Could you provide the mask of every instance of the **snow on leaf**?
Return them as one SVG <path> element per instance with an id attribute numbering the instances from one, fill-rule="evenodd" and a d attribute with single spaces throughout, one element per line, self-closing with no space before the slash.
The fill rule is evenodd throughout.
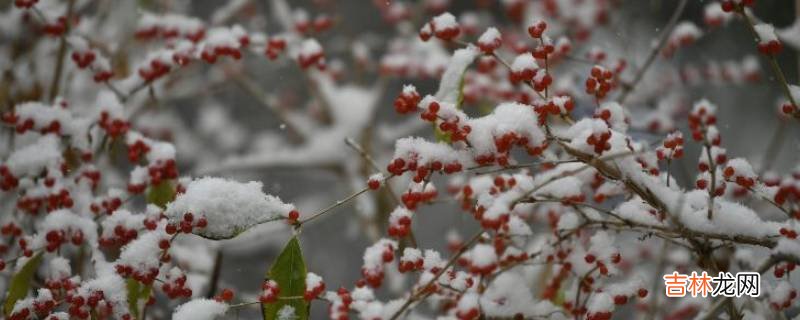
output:
<path id="1" fill-rule="evenodd" d="M 191 212 L 197 218 L 205 217 L 208 223 L 206 228 L 195 228 L 193 232 L 201 236 L 213 239 L 227 239 L 232 238 L 251 227 L 258 224 L 281 219 L 294 209 L 293 205 L 284 203 L 277 197 L 262 193 L 262 182 L 250 182 L 244 183 L 218 178 L 205 177 L 193 181 L 188 184 L 185 193 L 181 194 L 172 202 L 167 205 L 166 214 L 172 223 L 180 222 L 184 214 Z"/>
<path id="2" fill-rule="evenodd" d="M 464 72 L 479 54 L 479 50 L 475 47 L 470 45 L 470 46 L 455 51 L 444 73 L 441 78 L 439 88 L 436 94 L 437 101 L 449 103 L 458 104 L 461 93 Z"/>

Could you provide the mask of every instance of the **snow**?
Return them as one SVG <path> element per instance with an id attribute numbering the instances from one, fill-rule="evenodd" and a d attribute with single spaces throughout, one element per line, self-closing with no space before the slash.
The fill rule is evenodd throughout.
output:
<path id="1" fill-rule="evenodd" d="M 148 232 L 141 235 L 130 243 L 123 247 L 120 256 L 117 262 L 123 265 L 130 266 L 141 274 L 146 274 L 154 269 L 158 269 L 161 264 L 160 260 L 162 251 L 159 247 L 159 241 L 169 239 L 169 236 L 165 233 L 163 228 L 154 231 Z"/>
<path id="2" fill-rule="evenodd" d="M 613 297 L 607 293 L 602 292 L 600 293 L 596 293 L 592 295 L 587 303 L 587 309 L 589 314 L 598 313 L 609 312 L 614 309 L 614 304 Z"/>
<path id="3" fill-rule="evenodd" d="M 599 109 L 600 111 L 607 110 L 610 114 L 610 118 L 606 120 L 609 124 L 612 129 L 623 133 L 627 132 L 628 126 L 628 121 L 626 121 L 627 117 L 624 109 L 619 103 L 611 101 L 612 102 L 605 102 L 601 105 Z"/>
<path id="4" fill-rule="evenodd" d="M 773 250 L 775 254 L 783 255 L 787 255 L 792 257 L 795 259 L 800 260 L 800 242 L 786 238 L 782 237 L 778 240 L 777 244 Z"/>
<path id="5" fill-rule="evenodd" d="M 483 44 L 489 44 L 494 43 L 499 40 L 501 39 L 501 33 L 499 32 L 497 28 L 491 27 L 490 26 L 478 39 L 478 43 Z"/>
<path id="6" fill-rule="evenodd" d="M 485 244 L 478 244 L 470 251 L 469 256 L 470 261 L 473 266 L 479 267 L 485 267 L 497 264 L 498 257 L 493 246 Z"/>
<path id="7" fill-rule="evenodd" d="M 316 288 L 320 285 L 323 284 L 323 278 L 318 275 L 312 272 L 308 272 L 306 275 L 305 283 L 305 287 L 307 291 Z"/>
<path id="8" fill-rule="evenodd" d="M 407 247 L 403 250 L 403 254 L 401 258 L 401 261 L 408 261 L 412 262 L 416 261 L 421 260 L 423 259 L 423 255 L 421 251 L 419 250 L 420 249 Z"/>
<path id="9" fill-rule="evenodd" d="M 692 22 L 688 21 L 683 21 L 676 25 L 670 39 L 671 42 L 678 43 L 685 39 L 696 39 L 702 36 L 702 32 L 699 27 Z"/>
<path id="10" fill-rule="evenodd" d="M 129 230 L 137 230 L 142 226 L 146 215 L 140 214 L 133 215 L 130 211 L 123 209 L 118 209 L 101 222 L 102 230 L 101 238 L 114 238 L 114 228 L 119 225 L 124 227 Z"/>
<path id="11" fill-rule="evenodd" d="M 320 43 L 315 39 L 307 39 L 302 42 L 299 52 L 300 56 L 308 56 L 308 57 L 323 53 L 323 49 Z"/>
<path id="12" fill-rule="evenodd" d="M 761 43 L 767 43 L 771 41 L 778 41 L 778 38 L 776 34 L 775 29 L 771 24 L 761 23 L 754 26 L 754 28 L 758 36 Z"/>
<path id="13" fill-rule="evenodd" d="M 448 103 L 457 104 L 460 92 L 461 81 L 465 71 L 474 60 L 478 56 L 480 52 L 476 47 L 470 45 L 465 48 L 458 49 L 453 54 L 444 72 L 441 77 L 439 88 L 436 94 L 437 101 Z"/>
<path id="14" fill-rule="evenodd" d="M 174 160 L 176 155 L 176 151 L 174 146 L 172 143 L 156 141 L 152 141 L 149 146 L 151 151 L 147 153 L 147 159 L 149 163 L 153 164 L 160 160 Z"/>
<path id="15" fill-rule="evenodd" d="M 707 213 L 708 195 L 706 191 L 700 190 L 696 190 L 686 193 L 686 199 L 680 216 L 680 220 L 687 228 L 697 231 L 715 234 L 723 234 L 732 236 L 737 235 L 760 237 L 775 235 L 780 226 L 776 223 L 762 220 L 755 211 L 743 205 L 725 200 L 718 197 L 714 199 L 714 213 L 711 220 L 707 220 Z"/>
<path id="16" fill-rule="evenodd" d="M 363 266 L 366 270 L 378 271 L 382 270 L 384 262 L 383 259 L 383 252 L 388 248 L 397 248 L 397 242 L 393 240 L 387 239 L 381 239 L 371 246 L 366 249 L 363 256 L 364 263 Z"/>
<path id="17" fill-rule="evenodd" d="M 255 225 L 287 216 L 290 211 L 294 209 L 293 205 L 283 203 L 278 197 L 267 195 L 262 192 L 263 183 L 253 181 L 245 183 L 219 178 L 204 177 L 191 181 L 186 188 L 186 192 L 178 195 L 175 201 L 168 204 L 165 214 L 173 223 L 180 222 L 184 214 L 190 212 L 194 214 L 196 218 L 205 217 L 208 223 L 207 228 L 195 229 L 195 233 L 204 236 L 214 238 L 231 238 Z"/>
<path id="18" fill-rule="evenodd" d="M 292 306 L 287 304 L 282 307 L 277 313 L 277 320 L 292 320 L 297 318 L 296 315 L 295 308 Z"/>
<path id="19" fill-rule="evenodd" d="M 97 246 L 97 227 L 95 222 L 90 218 L 80 216 L 69 210 L 65 209 L 61 209 L 49 213 L 37 227 L 37 233 L 32 242 L 33 248 L 41 248 L 46 246 L 46 236 L 49 231 L 64 231 L 66 235 L 70 236 L 79 230 L 83 235 L 85 242 L 93 246 Z"/>
<path id="20" fill-rule="evenodd" d="M 481 296 L 480 301 L 481 310 L 485 316 L 492 318 L 512 318 L 518 314 L 524 315 L 526 319 L 547 318 L 555 311 L 560 309 L 547 300 L 539 301 L 533 294 L 534 290 L 528 286 L 529 281 L 517 272 L 510 271 L 499 274 Z"/>
<path id="21" fill-rule="evenodd" d="M 424 256 L 423 267 L 426 271 L 434 268 L 443 268 L 446 263 L 442 258 L 440 253 L 438 251 L 427 249 L 429 250 L 425 250 Z"/>
<path id="22" fill-rule="evenodd" d="M 66 278 L 70 277 L 72 273 L 71 268 L 70 261 L 65 258 L 61 257 L 54 257 L 49 261 L 47 271 L 47 280 L 59 281 Z"/>
<path id="23" fill-rule="evenodd" d="M 416 158 L 418 164 L 424 166 L 437 161 L 443 164 L 458 162 L 463 164 L 468 164 L 472 162 L 472 158 L 469 153 L 463 150 L 455 150 L 450 145 L 443 143 L 436 143 L 427 141 L 423 138 L 415 137 L 399 138 L 395 145 L 394 158 L 412 159 Z"/>
<path id="24" fill-rule="evenodd" d="M 113 308 L 114 315 L 119 319 L 125 314 L 129 313 L 127 297 L 126 281 L 107 266 L 96 263 L 95 268 L 98 273 L 96 278 L 86 281 L 76 290 L 77 294 L 87 299 L 93 292 L 102 291 L 104 295 L 104 300 L 110 304 Z"/>
<path id="25" fill-rule="evenodd" d="M 511 70 L 514 72 L 522 72 L 528 70 L 537 70 L 539 67 L 537 63 L 535 58 L 529 53 L 524 53 L 516 56 L 511 65 Z"/>
<path id="26" fill-rule="evenodd" d="M 653 208 L 639 197 L 636 197 L 620 204 L 615 211 L 621 217 L 627 220 L 641 224 L 650 225 L 660 225 L 661 223 L 656 216 L 650 213 L 651 210 L 656 211 Z"/>
<path id="27" fill-rule="evenodd" d="M 582 181 L 576 177 L 572 176 L 568 176 L 556 180 L 541 187 L 534 193 L 534 197 L 541 197 L 553 199 L 569 199 L 577 196 L 581 196 L 582 194 L 581 186 L 584 185 Z"/>
<path id="28" fill-rule="evenodd" d="M 619 251 L 614 245 L 614 238 L 607 233 L 603 231 L 599 231 L 592 236 L 589 242 L 590 246 L 588 252 L 595 255 L 599 259 L 606 260 L 616 253 L 619 253 Z"/>
<path id="29" fill-rule="evenodd" d="M 757 176 L 754 170 L 750 164 L 746 159 L 742 158 L 736 158 L 729 160 L 726 164 L 726 168 L 733 168 L 735 172 L 734 176 L 741 176 L 749 178 L 756 178 Z"/>
<path id="30" fill-rule="evenodd" d="M 518 103 L 502 103 L 495 108 L 490 115 L 467 121 L 471 128 L 471 132 L 467 135 L 467 139 L 477 155 L 492 153 L 496 152 L 495 139 L 507 133 L 514 133 L 521 137 L 527 138 L 529 146 L 540 146 L 545 142 L 546 138 L 544 133 L 538 125 L 538 117 L 531 107 Z"/>
<path id="31" fill-rule="evenodd" d="M 17 177 L 28 176 L 37 176 L 46 168 L 58 168 L 58 165 L 61 161 L 62 157 L 59 138 L 53 135 L 46 135 L 41 137 L 31 144 L 20 148 L 13 152 L 5 164 L 13 175 Z"/>
<path id="32" fill-rule="evenodd" d="M 443 30 L 447 29 L 458 28 L 459 25 L 455 16 L 448 12 L 446 12 L 437 16 L 432 19 L 433 25 L 435 26 L 434 30 Z"/>
<path id="33" fill-rule="evenodd" d="M 227 311 L 229 307 L 227 304 L 213 300 L 207 299 L 196 299 L 185 303 L 179 306 L 175 311 L 172 318 L 174 320 L 214 320 L 218 317 L 224 315 Z"/>

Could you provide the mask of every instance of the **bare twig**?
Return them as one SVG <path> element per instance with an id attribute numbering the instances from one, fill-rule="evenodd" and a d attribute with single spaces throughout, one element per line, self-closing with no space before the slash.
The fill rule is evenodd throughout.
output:
<path id="1" fill-rule="evenodd" d="M 658 44 L 652 48 L 644 64 L 637 72 L 633 80 L 626 85 L 622 86 L 621 92 L 617 102 L 623 104 L 629 95 L 641 80 L 654 61 L 658 54 L 663 48 L 676 25 L 686 6 L 688 0 L 681 0 L 660 35 Z"/>
<path id="2" fill-rule="evenodd" d="M 444 267 L 439 270 L 433 278 L 432 278 L 421 287 L 421 291 L 416 294 L 413 294 L 408 297 L 405 302 L 390 318 L 390 320 L 395 320 L 412 305 L 411 304 L 417 301 L 423 301 L 431 294 L 430 290 L 426 290 L 439 279 L 457 260 L 461 256 L 479 240 L 484 232 L 480 231 L 459 249 L 459 251 L 450 258 Z"/>
<path id="3" fill-rule="evenodd" d="M 65 29 L 61 36 L 58 50 L 55 70 L 50 85 L 49 101 L 52 103 L 58 95 L 60 84 L 60 79 L 63 72 L 64 64 L 67 48 L 67 44 L 66 35 L 69 31 L 71 18 L 74 8 L 75 0 L 70 0 L 67 6 L 67 10 L 65 15 L 66 19 L 64 23 Z"/>

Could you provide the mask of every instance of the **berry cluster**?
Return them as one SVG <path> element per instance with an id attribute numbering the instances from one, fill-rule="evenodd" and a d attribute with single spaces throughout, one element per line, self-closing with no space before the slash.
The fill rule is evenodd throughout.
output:
<path id="1" fill-rule="evenodd" d="M 586 138 L 586 143 L 591 146 L 593 146 L 594 152 L 599 155 L 606 151 L 610 150 L 611 146 L 609 142 L 612 134 L 612 131 L 606 127 L 605 129 L 596 127 L 593 127 L 593 133 Z"/>
<path id="2" fill-rule="evenodd" d="M 285 50 L 286 46 L 286 41 L 283 37 L 279 36 L 272 36 L 267 40 L 267 44 L 264 54 L 271 60 L 275 59 Z"/>
<path id="3" fill-rule="evenodd" d="M 187 277 L 179 268 L 175 267 L 168 274 L 167 272 L 166 278 L 163 282 L 161 286 L 162 291 L 166 294 L 169 299 L 186 298 L 190 298 L 192 295 L 192 290 L 186 286 Z M 165 250 L 167 249 L 161 248 Z"/>
<path id="4" fill-rule="evenodd" d="M 397 113 L 403 114 L 410 113 L 415 111 L 421 99 L 420 95 L 417 93 L 416 88 L 412 85 L 405 85 L 401 93 L 395 100 L 393 105 Z M 435 118 L 435 111 L 434 116 Z"/>
<path id="5" fill-rule="evenodd" d="M 402 273 L 419 270 L 423 270 L 424 260 L 422 254 L 419 249 L 413 248 L 405 248 L 402 256 L 399 261 L 398 270 Z"/>
<path id="6" fill-rule="evenodd" d="M 73 245 L 78 246 L 82 245 L 84 241 L 84 235 L 82 231 L 78 230 L 67 229 L 65 230 L 51 230 L 46 233 L 45 237 L 46 243 L 47 241 L 46 250 L 49 252 L 53 252 L 57 250 L 63 244 L 67 243 L 67 241 L 71 242 Z"/>
<path id="7" fill-rule="evenodd" d="M 125 120 L 121 118 L 113 118 L 106 110 L 100 113 L 100 118 L 98 123 L 100 127 L 106 131 L 106 132 L 112 139 L 120 137 L 127 133 L 131 125 Z"/>
<path id="8" fill-rule="evenodd" d="M 348 314 L 350 306 L 353 302 L 353 299 L 350 293 L 344 287 L 340 287 L 337 291 L 335 295 L 329 294 L 328 293 L 327 297 L 331 302 L 328 312 L 329 314 L 329 318 L 333 320 L 349 320 Z"/>
<path id="9" fill-rule="evenodd" d="M 670 160 L 682 158 L 684 152 L 683 147 L 684 142 L 682 133 L 678 130 L 667 135 L 667 136 L 662 144 L 663 145 L 656 148 L 656 155 L 660 161 L 666 159 Z"/>
<path id="10" fill-rule="evenodd" d="M 493 54 L 495 50 L 499 48 L 502 44 L 502 37 L 499 31 L 495 28 L 489 28 L 481 35 L 477 41 L 478 46 L 482 52 L 489 55 Z M 493 61 L 495 59 L 490 59 Z"/>
<path id="11" fill-rule="evenodd" d="M 415 210 L 420 203 L 426 203 L 431 201 L 437 197 L 438 193 L 433 184 L 429 183 L 423 184 L 415 184 L 405 192 L 401 196 L 401 200 L 407 209 L 411 210 Z M 397 222 L 400 224 L 400 221 Z"/>
<path id="12" fill-rule="evenodd" d="M 156 57 L 152 59 L 149 63 L 146 63 L 139 68 L 138 71 L 139 76 L 147 83 L 154 81 L 169 73 L 172 67 L 170 63 L 162 60 Z M 178 61 L 182 61 L 181 59 L 177 59 Z"/>
<path id="13" fill-rule="evenodd" d="M 752 188 L 755 184 L 757 178 L 752 172 L 748 172 L 745 170 L 736 170 L 736 167 L 733 166 L 734 161 L 732 159 L 725 168 L 723 172 L 724 178 L 729 181 L 733 181 L 740 186 L 747 189 Z"/>
<path id="14" fill-rule="evenodd" d="M 219 302 L 229 302 L 233 300 L 235 296 L 234 292 L 230 289 L 228 288 L 224 288 L 220 293 L 216 295 L 213 299 Z"/>
<path id="15" fill-rule="evenodd" d="M 118 224 L 113 227 L 113 233 L 109 236 L 100 237 L 98 240 L 100 245 L 108 247 L 117 246 L 122 246 L 132 241 L 138 237 L 138 230 L 133 228 L 129 228 L 122 224 Z"/>
<path id="16" fill-rule="evenodd" d="M 737 10 L 743 10 L 744 7 L 750 7 L 754 6 L 755 0 L 722 0 L 721 3 L 722 10 L 725 12 L 731 12 Z"/>
<path id="17" fill-rule="evenodd" d="M 796 239 L 798 236 L 798 232 L 793 229 L 783 227 L 779 229 L 779 234 L 789 239 Z"/>
<path id="18" fill-rule="evenodd" d="M 244 29 L 239 26 L 235 26 L 229 29 L 225 28 L 215 28 L 211 30 L 209 38 L 204 44 L 200 53 L 200 57 L 208 63 L 213 64 L 221 57 L 228 56 L 238 60 L 243 56 L 241 50 L 248 47 L 250 43 L 250 38 Z"/>
<path id="19" fill-rule="evenodd" d="M 363 282 L 374 288 L 380 287 L 383 281 L 384 275 L 384 264 L 392 262 L 394 260 L 396 243 L 392 241 L 382 240 L 369 247 L 365 253 L 365 262 L 361 269 L 361 273 Z M 371 259 L 373 255 L 375 256 L 372 260 L 367 260 L 368 255 Z"/>
<path id="20" fill-rule="evenodd" d="M 97 214 L 104 213 L 111 215 L 115 211 L 122 205 L 122 201 L 119 197 L 115 196 L 110 196 L 101 200 L 99 206 L 97 203 L 93 203 L 90 205 L 90 209 L 93 213 Z"/>
<path id="21" fill-rule="evenodd" d="M 29 9 L 31 8 L 38 3 L 38 0 L 14 0 L 14 4 L 17 8 L 24 9 Z"/>
<path id="22" fill-rule="evenodd" d="M 325 14 L 320 14 L 316 16 L 313 20 L 308 18 L 308 14 L 304 11 L 300 11 L 295 14 L 294 28 L 297 32 L 305 34 L 312 32 L 320 33 L 325 31 L 329 29 L 333 26 L 334 22 L 333 18 Z"/>
<path id="23" fill-rule="evenodd" d="M 156 185 L 160 184 L 163 180 L 173 180 L 178 178 L 178 173 L 176 163 L 174 159 L 167 159 L 165 160 L 157 160 L 147 168 L 150 181 L 151 185 Z"/>
<path id="24" fill-rule="evenodd" d="M 409 234 L 412 220 L 411 219 L 412 212 L 404 208 L 400 207 L 391 212 L 389 219 L 388 235 L 392 237 L 399 238 L 403 238 Z"/>
<path id="25" fill-rule="evenodd" d="M 162 16 L 158 16 L 147 13 L 144 14 L 134 35 L 138 40 L 149 40 L 157 38 L 168 39 L 181 38 L 189 40 L 193 42 L 198 42 L 204 38 L 206 31 L 203 22 L 198 19 L 172 14 Z"/>
<path id="26" fill-rule="evenodd" d="M 306 301 L 311 301 L 317 298 L 320 294 L 324 292 L 325 288 L 325 284 L 320 276 L 310 272 L 306 274 L 305 287 L 305 291 L 303 296 Z"/>
<path id="27" fill-rule="evenodd" d="M 174 234 L 179 231 L 183 233 L 192 233 L 195 227 L 200 229 L 205 228 L 208 224 L 208 220 L 204 217 L 200 217 L 197 219 L 195 219 L 194 214 L 190 212 L 185 212 L 182 219 L 177 226 L 173 224 L 168 224 L 166 227 L 166 232 L 169 234 Z"/>
<path id="28" fill-rule="evenodd" d="M 585 82 L 586 92 L 588 94 L 593 95 L 599 100 L 604 98 L 610 90 L 615 87 L 614 74 L 612 71 L 596 64 L 591 70 L 590 75 Z"/>
<path id="29" fill-rule="evenodd" d="M 312 66 L 316 66 L 320 69 L 324 69 L 325 65 L 325 58 L 323 49 L 321 45 L 315 40 L 311 39 L 303 42 L 301 48 L 300 52 L 297 57 L 297 60 L 301 68 L 306 69 Z"/>
<path id="30" fill-rule="evenodd" d="M 114 301 L 110 301 L 106 296 L 102 290 L 89 290 L 81 294 L 75 293 L 68 293 L 65 300 L 69 305 L 68 312 L 71 317 L 82 319 L 88 319 L 90 316 L 98 318 L 110 318 L 114 313 Z M 130 315 L 125 315 L 124 319 L 130 319 Z"/>
<path id="31" fill-rule="evenodd" d="M 259 296 L 259 301 L 263 304 L 268 304 L 277 301 L 280 290 L 279 286 L 277 282 L 273 280 L 265 280 L 262 284 L 261 289 L 261 293 Z"/>
<path id="32" fill-rule="evenodd" d="M 56 306 L 56 302 L 51 291 L 47 289 L 43 289 L 38 292 L 37 297 L 31 301 L 31 305 L 29 307 L 19 308 L 10 314 L 8 318 L 10 320 L 26 320 L 32 318 L 41 319 L 49 315 Z"/>
<path id="33" fill-rule="evenodd" d="M 765 55 L 775 55 L 779 54 L 783 50 L 783 46 L 776 34 L 773 26 L 769 24 L 759 24 L 754 26 L 754 30 L 755 29 L 759 37 L 759 41 L 757 45 L 757 48 L 759 52 Z"/>
<path id="34" fill-rule="evenodd" d="M 433 36 L 445 41 L 449 41 L 458 37 L 461 31 L 461 27 L 457 22 L 455 17 L 449 13 L 444 13 L 433 18 L 430 22 L 426 23 L 419 33 L 419 37 L 424 41 L 428 41 Z"/>

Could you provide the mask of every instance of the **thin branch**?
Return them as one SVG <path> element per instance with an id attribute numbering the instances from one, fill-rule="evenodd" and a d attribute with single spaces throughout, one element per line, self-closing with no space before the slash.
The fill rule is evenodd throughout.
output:
<path id="1" fill-rule="evenodd" d="M 663 30 L 660 36 L 658 44 L 652 48 L 644 64 L 637 72 L 633 80 L 628 84 L 623 86 L 618 101 L 622 105 L 629 95 L 641 80 L 646 72 L 650 67 L 659 53 L 665 45 L 677 23 L 685 8 L 688 0 L 681 0 Z"/>
<path id="2" fill-rule="evenodd" d="M 243 73 L 234 73 L 231 77 L 235 84 L 278 118 L 285 127 L 289 134 L 288 136 L 290 141 L 297 144 L 304 142 L 306 138 L 299 130 L 295 124 L 291 120 L 285 112 L 268 101 L 267 97 L 263 93 L 252 78 Z"/>
<path id="3" fill-rule="evenodd" d="M 307 218 L 305 220 L 299 221 L 295 224 L 295 229 L 301 228 L 303 224 L 307 223 L 316 219 L 325 214 L 330 212 L 334 209 L 345 204 L 351 200 L 366 192 L 370 190 L 370 187 L 366 187 L 340 200 Z M 383 180 L 383 183 L 387 183 L 393 176 L 389 176 Z"/>
<path id="4" fill-rule="evenodd" d="M 800 111 L 797 110 L 798 106 L 792 94 L 787 81 L 782 70 L 775 57 L 776 56 L 770 54 L 766 56 L 773 73 L 780 83 L 782 91 L 790 103 L 795 107 L 795 111 L 793 115 L 796 119 L 800 120 Z M 757 43 L 761 43 L 761 37 L 755 29 L 755 25 L 752 17 L 749 16 L 745 11 L 743 7 L 739 6 L 736 10 L 746 23 L 745 23 Z"/>
<path id="5" fill-rule="evenodd" d="M 483 231 L 480 231 L 459 249 L 459 251 L 450 258 L 444 267 L 439 270 L 433 278 L 432 278 L 421 287 L 422 291 L 416 294 L 413 294 L 408 297 L 405 302 L 390 318 L 390 320 L 395 320 L 407 309 L 411 306 L 411 304 L 417 301 L 423 301 L 432 294 L 428 288 L 432 285 L 452 266 L 453 266 L 458 259 L 460 257 L 481 238 Z M 421 297 L 418 295 L 422 293 Z"/>
<path id="6" fill-rule="evenodd" d="M 374 159 L 355 141 L 351 138 L 347 137 L 345 140 L 346 145 L 358 152 L 363 159 L 377 172 L 382 172 L 381 168 L 378 165 Z M 384 185 L 395 205 L 399 205 L 401 202 L 400 200 L 389 183 L 384 183 Z"/>
<path id="7" fill-rule="evenodd" d="M 65 29 L 61 36 L 57 56 L 55 71 L 51 80 L 49 98 L 48 100 L 52 103 L 58 95 L 60 84 L 60 79 L 63 72 L 64 64 L 67 48 L 67 44 L 66 35 L 69 31 L 71 18 L 74 8 L 75 0 L 69 0 L 65 16 L 66 18 L 64 24 Z"/>

